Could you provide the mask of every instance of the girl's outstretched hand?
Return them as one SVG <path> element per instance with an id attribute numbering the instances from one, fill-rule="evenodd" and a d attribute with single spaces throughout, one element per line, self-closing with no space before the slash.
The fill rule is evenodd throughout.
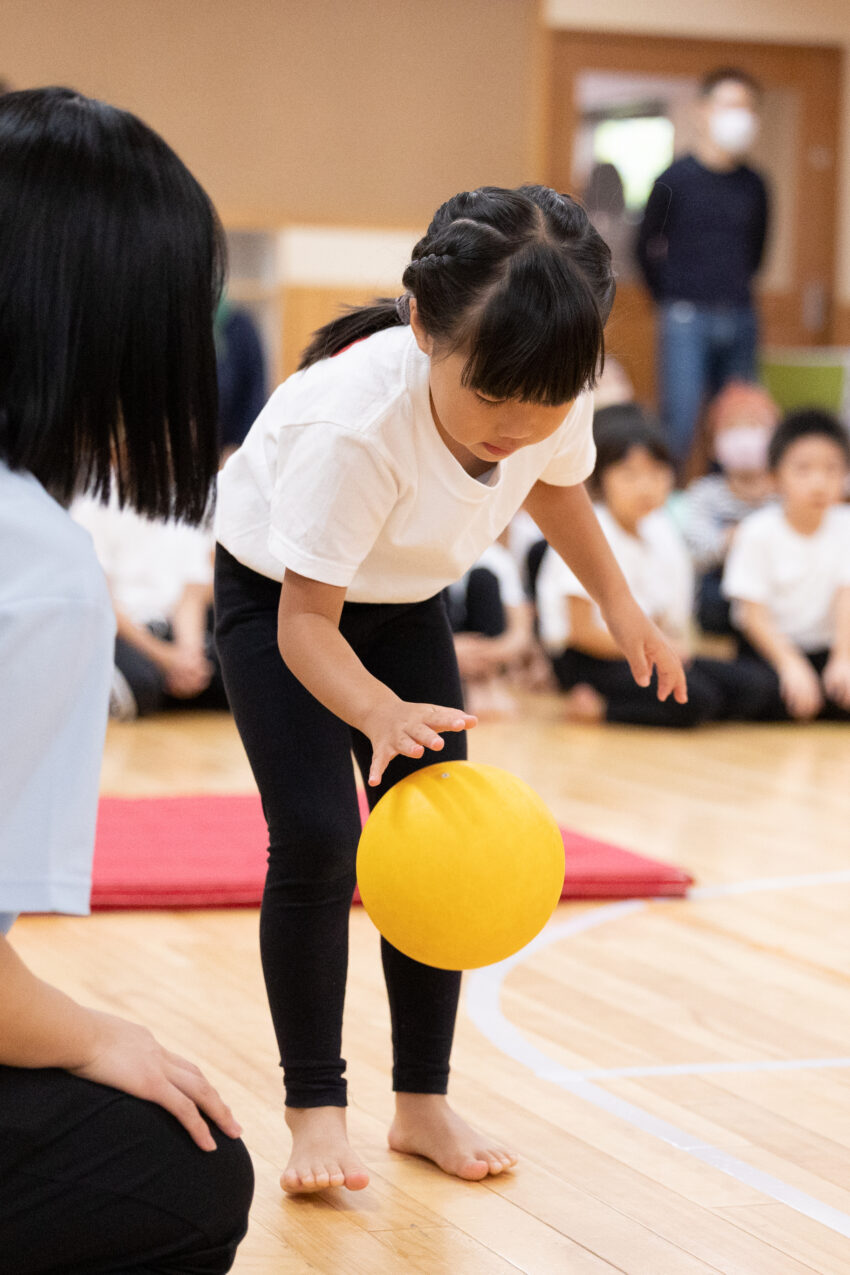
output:
<path id="1" fill-rule="evenodd" d="M 378 786 L 389 762 L 398 755 L 414 758 L 422 757 L 426 748 L 439 751 L 445 746 L 440 732 L 452 731 L 457 732 L 473 728 L 477 723 L 477 718 L 461 710 L 429 704 L 412 703 L 395 698 L 371 710 L 362 727 L 372 744 L 373 753 L 368 782 L 370 786 Z"/>
<path id="2" fill-rule="evenodd" d="M 672 645 L 657 626 L 646 616 L 632 598 L 628 603 L 604 615 L 609 631 L 622 650 L 637 684 L 643 687 L 649 686 L 653 670 L 657 670 L 657 698 L 664 702 L 672 692 L 675 702 L 682 704 L 687 702 L 687 681 L 682 661 Z"/>

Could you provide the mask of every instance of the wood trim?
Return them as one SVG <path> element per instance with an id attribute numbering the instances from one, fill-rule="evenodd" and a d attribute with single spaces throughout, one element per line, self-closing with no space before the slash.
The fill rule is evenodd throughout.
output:
<path id="1" fill-rule="evenodd" d="M 292 285 L 281 289 L 283 317 L 281 339 L 280 364 L 284 379 L 296 371 L 300 356 L 315 331 L 336 316 L 344 305 L 367 305 L 374 299 L 379 290 L 373 287 L 333 287 Z"/>
<path id="2" fill-rule="evenodd" d="M 836 345 L 845 345 L 850 346 L 850 302 L 842 301 L 835 304 L 833 312 L 832 333 L 832 343 Z"/>
<path id="3" fill-rule="evenodd" d="M 534 16 L 536 25 L 532 37 L 531 73 L 528 88 L 530 102 L 529 113 L 528 180 L 545 183 L 547 171 L 552 130 L 551 114 L 553 98 L 554 51 L 557 32 L 545 23 L 545 0 L 539 0 L 538 10 Z"/>
<path id="4" fill-rule="evenodd" d="M 839 172 L 842 154 L 841 113 L 843 50 L 833 45 L 795 45 L 598 31 L 553 29 L 549 111 L 542 116 L 549 129 L 545 181 L 558 189 L 570 190 L 574 141 L 578 122 L 573 89 L 576 75 L 585 70 L 624 71 L 649 74 L 700 76 L 712 65 L 731 64 L 750 72 L 765 86 L 797 89 L 801 103 L 800 134 L 795 173 L 789 175 L 799 195 L 792 250 L 793 280 L 782 292 L 763 292 L 760 299 L 766 339 L 772 343 L 819 344 L 838 339 L 830 321 L 836 278 L 836 242 Z M 802 319 L 804 288 L 810 283 L 822 283 L 827 295 L 823 327 L 816 331 L 807 330 Z M 652 372 L 642 361 L 648 350 L 645 333 L 640 337 L 637 372 L 631 370 L 636 386 L 649 387 Z M 626 294 L 611 319 L 613 324 L 635 301 Z M 807 215 L 807 210 L 817 210 L 817 216 Z"/>

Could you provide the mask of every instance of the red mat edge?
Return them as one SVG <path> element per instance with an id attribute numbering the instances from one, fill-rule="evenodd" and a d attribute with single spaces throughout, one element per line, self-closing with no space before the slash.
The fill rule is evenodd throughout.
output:
<path id="1" fill-rule="evenodd" d="M 569 853 L 569 840 L 591 845 L 599 843 L 637 859 L 647 859 L 664 869 L 666 875 L 653 882 L 651 890 L 640 890 L 636 882 L 605 880 L 604 889 L 590 877 L 569 881 L 565 878 L 561 900 L 596 900 L 626 898 L 655 898 L 684 897 L 696 879 L 684 869 L 594 837 L 561 827 L 565 853 Z M 192 885 L 183 891 L 179 886 L 169 888 L 168 902 L 141 899 L 137 890 L 131 891 L 117 887 L 106 887 L 99 890 L 95 880 L 92 891 L 91 907 L 93 911 L 122 910 L 156 910 L 256 908 L 260 902 L 256 886 L 241 890 L 232 886 L 222 891 L 223 898 L 217 900 L 215 888 L 205 887 L 202 892 Z M 135 797 L 106 795 L 105 800 L 129 804 L 148 801 L 182 800 L 237 797 L 260 800 L 255 793 L 199 793 L 163 794 Z M 352 903 L 361 904 L 356 888 Z M 361 804 L 366 796 L 360 793 Z"/>

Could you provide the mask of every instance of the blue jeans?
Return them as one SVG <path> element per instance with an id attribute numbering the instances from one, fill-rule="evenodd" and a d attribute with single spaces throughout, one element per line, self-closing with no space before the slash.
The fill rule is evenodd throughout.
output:
<path id="1" fill-rule="evenodd" d="M 755 381 L 757 373 L 756 356 L 758 333 L 756 316 L 752 307 L 701 307 L 685 300 L 661 304 L 658 343 L 661 413 L 667 432 L 668 442 L 678 465 L 682 466 L 687 459 L 702 406 L 731 380 Z"/>

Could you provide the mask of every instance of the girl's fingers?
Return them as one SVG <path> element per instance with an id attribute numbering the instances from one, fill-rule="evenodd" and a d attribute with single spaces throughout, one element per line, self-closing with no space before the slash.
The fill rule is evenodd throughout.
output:
<path id="1" fill-rule="evenodd" d="M 651 663 L 647 658 L 645 650 L 641 648 L 640 652 L 629 661 L 632 675 L 637 684 L 642 687 L 647 687 L 651 679 Z"/>
<path id="2" fill-rule="evenodd" d="M 379 786 L 386 766 L 391 758 L 385 754 L 384 749 L 373 753 L 368 782 L 369 786 Z"/>
<path id="3" fill-rule="evenodd" d="M 676 654 L 668 648 L 664 648 L 654 655 L 654 662 L 657 673 L 657 697 L 659 701 L 664 701 L 672 694 L 677 703 L 683 704 L 687 702 L 687 683 L 685 671 L 680 660 Z"/>
<path id="4" fill-rule="evenodd" d="M 436 730 L 443 731 L 463 731 L 474 727 L 477 723 L 478 718 L 461 710 L 438 706 L 431 708 L 428 719 L 428 724 Z"/>
<path id="5" fill-rule="evenodd" d="M 657 698 L 661 701 L 665 701 L 673 690 L 677 683 L 675 671 L 668 662 L 663 659 L 656 664 L 657 672 Z"/>
<path id="6" fill-rule="evenodd" d="M 427 748 L 438 750 L 444 748 L 444 741 L 440 735 L 436 733 L 430 726 L 424 724 L 408 730 L 408 735 L 415 741 Z"/>

